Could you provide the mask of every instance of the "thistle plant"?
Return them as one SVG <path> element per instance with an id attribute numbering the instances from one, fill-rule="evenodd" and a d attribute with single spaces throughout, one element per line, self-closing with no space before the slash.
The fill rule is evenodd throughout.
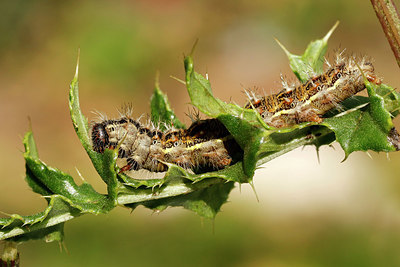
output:
<path id="1" fill-rule="evenodd" d="M 319 148 L 337 141 L 344 151 L 346 159 L 352 152 L 371 150 L 379 152 L 397 151 L 399 141 L 391 119 L 398 115 L 400 107 L 400 95 L 390 86 L 383 84 L 378 85 L 365 80 L 368 97 L 354 96 L 341 103 L 340 110 L 329 112 L 322 123 L 308 122 L 285 128 L 275 128 L 266 124 L 254 109 L 246 109 L 234 104 L 225 102 L 213 96 L 210 81 L 203 75 L 196 72 L 192 53 L 184 58 L 185 77 L 184 82 L 193 105 L 202 113 L 223 123 L 244 152 L 241 160 L 221 170 L 196 174 L 173 164 L 168 164 L 168 170 L 162 179 L 135 179 L 120 172 L 116 164 L 118 149 L 98 153 L 94 151 L 90 140 L 88 120 L 80 109 L 78 85 L 79 56 L 75 74 L 69 88 L 69 107 L 73 126 L 80 141 L 100 177 L 107 186 L 107 194 L 101 194 L 95 191 L 91 185 L 84 181 L 80 186 L 76 184 L 73 177 L 55 168 L 49 166 L 40 159 L 32 131 L 27 132 L 23 140 L 25 150 L 24 155 L 26 171 L 26 181 L 33 191 L 43 196 L 49 204 L 44 211 L 34 215 L 24 216 L 9 213 L 7 218 L 0 218 L 0 240 L 6 240 L 9 245 L 35 239 L 42 239 L 48 241 L 62 241 L 64 234 L 63 227 L 65 222 L 85 214 L 105 214 L 118 206 L 124 206 L 133 210 L 140 205 L 156 211 L 161 211 L 169 207 L 182 207 L 195 212 L 202 217 L 213 219 L 226 201 L 235 184 L 252 183 L 254 174 L 257 168 L 271 160 L 296 148 L 309 145 Z M 309 78 L 310 67 L 315 74 L 323 73 L 323 64 L 329 38 L 337 24 L 322 38 L 310 43 L 302 55 L 295 55 L 283 48 L 289 59 L 291 69 L 302 83 Z M 185 126 L 175 115 L 166 97 L 156 82 L 151 102 L 151 118 L 154 123 L 161 122 L 184 128 Z M 339 111 L 342 116 L 335 116 Z"/>

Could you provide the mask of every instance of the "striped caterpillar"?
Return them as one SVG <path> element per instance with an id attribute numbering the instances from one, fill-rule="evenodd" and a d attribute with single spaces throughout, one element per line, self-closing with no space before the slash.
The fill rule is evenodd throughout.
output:
<path id="1" fill-rule="evenodd" d="M 363 60 L 357 64 L 354 59 L 349 59 L 347 63 L 339 59 L 337 64 L 321 75 L 310 78 L 308 81 L 294 88 L 285 89 L 276 94 L 269 95 L 261 97 L 251 96 L 249 103 L 245 104 L 245 108 L 254 108 L 261 116 L 266 124 L 277 128 L 288 127 L 304 122 L 314 122 L 321 123 L 323 115 L 332 108 L 337 107 L 344 100 L 352 96 L 365 89 L 364 76 L 371 82 L 379 84 L 380 80 L 374 75 L 374 68 L 372 64 Z"/>
<path id="2" fill-rule="evenodd" d="M 121 165 L 121 172 L 144 169 L 154 172 L 162 172 L 168 169 L 167 163 L 172 163 L 187 169 L 197 170 L 206 169 L 221 169 L 231 164 L 233 160 L 233 156 L 243 152 L 222 123 L 215 119 L 197 120 L 186 130 L 173 128 L 163 131 L 155 127 L 144 126 L 138 121 L 131 119 L 129 115 L 125 115 L 119 120 L 106 120 L 93 124 L 91 131 L 93 150 L 102 154 L 105 149 L 116 149 L 119 145 L 118 157 L 127 161 Z M 252 96 L 244 108 L 255 109 L 261 116 L 266 124 L 277 128 L 288 127 L 304 122 L 322 122 L 322 116 L 329 110 L 339 105 L 344 100 L 365 89 L 364 76 L 371 82 L 379 84 L 380 80 L 375 76 L 372 64 L 363 60 L 358 63 L 351 59 L 347 62 L 341 61 L 321 75 L 310 78 L 307 82 L 294 88 L 285 89 L 278 93 L 261 97 Z"/>
<path id="3" fill-rule="evenodd" d="M 118 120 L 105 120 L 92 126 L 91 134 L 92 138 L 93 148 L 96 152 L 103 153 L 105 149 L 116 149 L 119 145 L 118 158 L 126 159 L 126 164 L 121 167 L 121 172 L 133 170 L 146 169 L 152 172 L 162 172 L 168 169 L 167 163 L 172 163 L 187 169 L 221 169 L 231 164 L 233 155 L 241 150 L 223 124 L 216 119 L 200 120 L 195 121 L 188 129 L 170 129 L 163 132 L 157 128 L 144 126 L 139 122 L 128 117 L 127 115 Z"/>

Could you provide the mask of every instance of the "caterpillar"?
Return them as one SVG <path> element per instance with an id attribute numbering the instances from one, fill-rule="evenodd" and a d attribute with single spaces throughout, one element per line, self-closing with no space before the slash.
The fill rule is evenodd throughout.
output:
<path id="1" fill-rule="evenodd" d="M 122 118 L 115 120 L 104 119 L 100 122 L 94 123 L 91 128 L 91 136 L 94 152 L 103 153 L 107 149 L 114 149 L 118 147 L 118 158 L 126 160 L 120 167 L 121 172 L 144 169 L 153 172 L 165 172 L 168 168 L 167 162 L 192 170 L 211 169 L 217 170 L 224 168 L 234 162 L 243 152 L 224 125 L 216 119 L 197 120 L 190 125 L 188 129 L 178 129 L 172 128 L 162 131 L 157 127 L 150 125 L 144 125 L 137 120 L 130 118 L 130 112 L 126 112 Z M 358 62 L 352 59 L 346 61 L 338 60 L 336 65 L 328 69 L 324 74 L 312 77 L 306 82 L 293 88 L 287 88 L 275 94 L 258 97 L 254 94 L 243 108 L 250 109 L 255 109 L 261 116 L 266 124 L 277 128 L 288 127 L 304 122 L 322 122 L 322 116 L 329 110 L 340 105 L 342 101 L 365 89 L 364 78 L 379 85 L 380 81 L 375 75 L 373 65 L 365 60 Z"/>
<path id="2" fill-rule="evenodd" d="M 337 107 L 344 100 L 352 96 L 365 89 L 364 76 L 369 81 L 377 84 L 381 83 L 380 79 L 375 76 L 373 64 L 364 59 L 357 63 L 354 59 L 348 59 L 346 63 L 344 59 L 338 59 L 336 65 L 328 69 L 324 74 L 310 78 L 307 82 L 293 88 L 284 89 L 276 94 L 258 97 L 253 94 L 244 108 L 254 108 L 261 116 L 266 124 L 277 128 L 288 127 L 304 122 L 314 122 L 321 123 L 323 115 L 332 108 Z"/>
<path id="3" fill-rule="evenodd" d="M 156 127 L 152 126 L 144 126 L 138 121 L 125 116 L 117 120 L 105 120 L 99 123 L 93 124 L 91 134 L 93 146 L 93 150 L 99 153 L 103 153 L 105 149 L 116 149 L 119 145 L 118 154 L 118 158 L 126 158 L 126 164 L 121 167 L 121 172 L 133 170 L 146 169 L 152 172 L 165 172 L 168 168 L 167 163 L 172 163 L 187 169 L 221 169 L 231 164 L 233 155 L 240 152 L 241 150 L 224 125 L 215 119 L 197 120 L 187 129 L 177 129 L 171 128 L 166 131 L 162 131 Z"/>

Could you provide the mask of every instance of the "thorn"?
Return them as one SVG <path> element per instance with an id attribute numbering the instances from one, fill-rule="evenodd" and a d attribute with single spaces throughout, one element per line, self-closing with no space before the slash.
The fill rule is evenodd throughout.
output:
<path id="1" fill-rule="evenodd" d="M 323 39 L 324 42 L 327 42 L 330 37 L 339 24 L 339 21 L 337 21 L 327 34 L 325 36 Z"/>
<path id="2" fill-rule="evenodd" d="M 284 47 L 282 43 L 276 38 L 274 36 L 274 39 L 278 44 L 284 51 L 287 56 L 290 57 L 292 54 L 285 48 L 287 47 Z"/>
<path id="3" fill-rule="evenodd" d="M 316 147 L 316 152 L 319 165 L 320 164 L 320 160 L 319 147 Z"/>
<path id="4" fill-rule="evenodd" d="M 69 255 L 70 254 L 65 242 L 63 241 L 59 243 L 62 243 L 62 247 L 67 254 Z"/>
<path id="5" fill-rule="evenodd" d="M 152 214 L 150 215 L 156 214 L 158 215 L 162 212 L 160 210 L 152 210 Z"/>
<path id="6" fill-rule="evenodd" d="M 4 212 L 2 211 L 0 211 L 0 214 L 2 214 L 9 217 L 12 217 L 12 215 Z"/>
<path id="7" fill-rule="evenodd" d="M 195 53 L 194 52 L 199 40 L 199 38 L 197 38 L 195 42 L 189 55 L 190 56 L 191 56 Z"/>
<path id="8" fill-rule="evenodd" d="M 395 108 L 395 109 L 390 111 L 390 112 L 394 112 L 400 110 L 400 107 L 399 107 Z"/>
<path id="9" fill-rule="evenodd" d="M 186 85 L 186 82 L 174 76 L 170 75 L 169 77 L 185 85 Z"/>
<path id="10" fill-rule="evenodd" d="M 257 193 L 255 189 L 254 182 L 252 181 L 250 182 L 249 183 L 255 195 L 257 202 L 259 202 L 259 198 Z"/>
<path id="11" fill-rule="evenodd" d="M 158 89 L 160 88 L 160 85 L 159 80 L 160 74 L 159 70 L 156 71 L 155 82 L 155 88 Z"/>
<path id="12" fill-rule="evenodd" d="M 76 69 L 74 77 L 75 80 L 79 79 L 78 78 L 79 67 L 80 55 L 80 48 L 78 48 L 78 54 L 77 58 Z"/>
<path id="13" fill-rule="evenodd" d="M 32 123 L 31 118 L 32 117 L 28 116 L 28 131 L 32 132 Z"/>
<path id="14" fill-rule="evenodd" d="M 81 178 L 84 183 L 86 183 L 85 179 L 83 177 L 79 171 L 77 167 L 75 167 L 76 172 L 77 172 L 79 177 Z"/>

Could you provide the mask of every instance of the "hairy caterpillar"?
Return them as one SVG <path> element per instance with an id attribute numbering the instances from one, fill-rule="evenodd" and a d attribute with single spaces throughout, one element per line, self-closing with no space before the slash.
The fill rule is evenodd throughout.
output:
<path id="1" fill-rule="evenodd" d="M 133 170 L 146 169 L 152 172 L 162 172 L 168 169 L 166 163 L 172 163 L 188 169 L 220 169 L 231 164 L 233 155 L 241 150 L 223 124 L 216 119 L 200 120 L 195 121 L 188 129 L 170 129 L 164 132 L 154 127 L 143 126 L 141 123 L 126 116 L 125 116 L 117 120 L 105 120 L 92 126 L 91 137 L 92 135 L 93 150 L 103 154 L 105 149 L 114 149 L 119 145 L 118 158 L 126 158 L 126 164 L 121 167 L 121 171 L 128 171 Z"/>
<path id="2" fill-rule="evenodd" d="M 103 154 L 105 149 L 116 149 L 119 145 L 118 157 L 127 161 L 120 167 L 122 172 L 127 171 L 145 169 L 151 172 L 162 172 L 168 169 L 167 163 L 173 163 L 187 169 L 221 169 L 231 164 L 233 160 L 232 156 L 243 152 L 223 124 L 215 119 L 197 120 L 187 129 L 170 129 L 163 131 L 153 126 L 144 126 L 138 121 L 131 118 L 128 114 L 117 120 L 106 120 L 93 124 L 91 131 L 93 150 Z M 363 60 L 357 63 L 353 58 L 346 62 L 339 60 L 335 66 L 328 69 L 324 74 L 310 78 L 307 82 L 296 87 L 282 90 L 278 93 L 260 97 L 252 96 L 244 108 L 256 110 L 267 124 L 276 128 L 289 127 L 304 122 L 322 122 L 322 116 L 329 110 L 339 105 L 344 100 L 365 89 L 364 77 L 370 81 L 379 84 L 380 80 L 376 77 L 372 64 Z"/>
<path id="3" fill-rule="evenodd" d="M 375 75 L 373 65 L 369 62 L 362 60 L 356 64 L 355 59 L 349 59 L 346 63 L 343 59 L 338 59 L 339 62 L 333 67 L 328 69 L 324 74 L 310 78 L 308 81 L 294 88 L 285 89 L 276 94 L 269 95 L 261 97 L 251 96 L 249 103 L 245 104 L 245 108 L 252 108 L 256 109 L 266 123 L 271 126 L 278 128 L 292 126 L 304 122 L 322 122 L 321 116 L 331 109 L 338 106 L 344 100 L 352 96 L 365 89 L 364 76 L 371 82 L 379 84 L 380 80 Z"/>

